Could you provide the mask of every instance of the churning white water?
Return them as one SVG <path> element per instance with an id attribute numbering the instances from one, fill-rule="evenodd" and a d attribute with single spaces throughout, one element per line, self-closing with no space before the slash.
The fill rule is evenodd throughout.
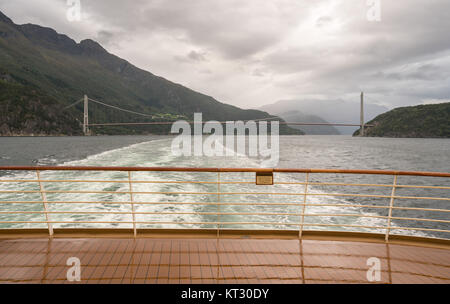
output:
<path id="1" fill-rule="evenodd" d="M 286 183 L 273 186 L 255 186 L 253 173 L 220 173 L 222 195 L 218 196 L 217 173 L 183 172 L 131 172 L 133 181 L 155 181 L 155 183 L 133 183 L 133 201 L 147 203 L 135 205 L 135 212 L 150 212 L 155 214 L 136 214 L 136 222 L 176 222 L 176 224 L 137 224 L 138 228 L 150 227 L 155 228 L 216 228 L 216 224 L 207 224 L 219 220 L 223 222 L 280 223 L 275 225 L 263 224 L 231 224 L 220 226 L 224 228 L 273 229 L 299 229 L 300 217 L 291 215 L 239 215 L 235 213 L 301 213 L 302 206 L 294 205 L 303 203 L 304 185 L 291 183 L 304 182 L 305 174 L 275 174 L 275 181 Z M 106 191 L 111 193 L 47 193 L 47 200 L 61 202 L 105 202 L 93 204 L 49 204 L 50 211 L 102 212 L 98 214 L 51 214 L 51 221 L 63 221 L 69 223 L 55 223 L 53 227 L 105 227 L 130 228 L 132 219 L 129 193 L 119 193 L 129 191 L 128 173 L 105 171 L 86 172 L 74 171 L 42 171 L 41 178 L 48 180 L 113 180 L 119 182 L 63 183 L 43 183 L 47 191 L 79 191 L 91 192 Z M 407 154 L 400 161 L 396 159 L 395 152 L 391 154 L 392 165 L 378 154 L 385 144 L 385 149 L 390 149 L 386 141 L 359 141 L 349 137 L 287 136 L 280 139 L 280 167 L 303 168 L 341 168 L 423 170 L 423 168 L 414 168 L 403 159 L 408 158 L 413 162 L 415 157 Z M 238 155 L 234 157 L 174 156 L 170 150 L 172 137 L 162 137 L 132 144 L 68 161 L 58 160 L 58 151 L 52 156 L 58 165 L 69 166 L 211 167 L 260 167 L 261 159 Z M 371 226 L 386 226 L 386 220 L 381 218 L 359 217 L 337 217 L 332 214 L 362 214 L 371 216 L 386 215 L 385 209 L 334 206 L 320 206 L 324 204 L 364 204 L 387 205 L 388 199 L 353 198 L 334 196 L 310 195 L 307 202 L 316 205 L 306 207 L 306 214 L 330 214 L 326 216 L 307 216 L 304 224 L 341 224 Z M 390 189 L 345 189 L 312 185 L 308 187 L 308 194 L 335 193 L 360 193 L 389 195 Z M 41 201 L 41 193 L 2 193 L 0 201 Z M 40 214 L 0 214 L 0 221 L 44 221 L 46 216 Z M 43 204 L 14 204 L 0 203 L 0 211 L 43 211 Z M 1 182 L 0 190 L 21 190 L 36 191 L 40 189 L 38 183 L 17 183 Z M 312 182 L 361 182 L 360 177 L 324 176 L 311 176 Z M 2 176 L 1 180 L 15 179 L 36 180 L 36 172 L 21 172 Z M 357 230 L 363 231 L 384 232 L 383 229 L 348 228 L 317 226 L 305 226 L 305 229 Z M 46 227 L 46 224 L 12 224 L 2 223 L 1 228 Z M 391 177 L 380 176 L 363 182 L 392 183 Z M 426 233 L 407 230 L 402 231 L 396 233 L 422 235 Z M 77 221 L 92 221 L 101 222 L 116 221 L 120 223 L 77 223 Z M 171 202 L 196 202 L 202 204 L 166 204 Z M 437 161 L 443 162 L 449 158 L 448 151 Z M 39 158 L 40 163 L 49 164 L 48 157 Z M 212 213 L 219 211 L 232 214 L 218 216 Z M 218 201 L 234 203 L 229 205 L 216 205 Z M 407 227 L 405 223 L 399 221 L 392 224 Z M 404 145 L 401 149 L 413 149 L 413 145 Z M 439 142 L 444 149 L 450 144 Z M 277 203 L 291 203 L 291 205 L 274 205 Z M 429 167 L 426 171 L 439 171 Z M 193 183 L 175 183 L 180 181 L 188 181 Z M 233 184 L 242 181 L 250 183 Z M 152 192 L 145 195 L 138 192 Z M 417 153 L 426 153 L 418 149 Z M 444 197 L 449 194 L 439 193 Z M 6 154 L 1 157 L 12 157 Z M 285 193 L 279 195 L 269 193 Z"/>

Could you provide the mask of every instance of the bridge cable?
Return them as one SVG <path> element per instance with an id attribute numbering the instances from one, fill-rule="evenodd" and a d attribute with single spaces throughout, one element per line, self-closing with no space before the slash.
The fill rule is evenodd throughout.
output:
<path id="1" fill-rule="evenodd" d="M 119 110 L 133 114 L 139 115 L 147 117 L 151 117 L 152 119 L 157 115 L 146 114 L 133 111 L 124 109 L 116 106 L 111 105 L 89 98 L 89 100 L 95 103 L 97 103 L 114 109 Z"/>
<path id="2" fill-rule="evenodd" d="M 84 100 L 82 99 L 79 100 L 73 103 L 68 106 L 64 107 L 63 110 L 65 110 L 73 106 L 74 106 Z"/>

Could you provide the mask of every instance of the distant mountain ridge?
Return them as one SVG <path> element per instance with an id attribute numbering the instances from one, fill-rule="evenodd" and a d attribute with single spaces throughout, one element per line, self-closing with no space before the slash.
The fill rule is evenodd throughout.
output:
<path id="1" fill-rule="evenodd" d="M 317 121 L 323 120 L 329 123 L 359 124 L 360 120 L 360 104 L 359 100 L 352 102 L 340 99 L 332 100 L 304 99 L 300 99 L 298 100 L 281 100 L 272 104 L 266 105 L 259 108 L 261 110 L 273 113 L 277 115 L 281 113 L 296 111 L 303 113 L 303 115 L 311 115 L 319 118 Z M 386 107 L 366 102 L 365 101 L 364 107 L 365 117 L 365 121 L 371 120 L 378 115 L 387 111 Z M 358 127 L 349 127 L 335 126 L 334 128 L 341 134 L 351 135 Z M 311 126 L 311 129 L 320 129 L 318 126 Z"/>
<path id="2" fill-rule="evenodd" d="M 134 66 L 127 61 L 107 52 L 102 46 L 93 40 L 87 39 L 78 43 L 64 34 L 59 34 L 53 29 L 31 24 L 17 25 L 0 11 L 0 84 L 3 92 L 0 96 L 0 135 L 51 134 L 77 135 L 82 133 L 79 125 L 83 109 L 81 104 L 67 110 L 62 109 L 85 95 L 118 106 L 135 111 L 153 115 L 157 114 L 167 118 L 178 117 L 192 118 L 194 112 L 202 112 L 204 120 L 250 120 L 267 118 L 273 116 L 265 112 L 256 110 L 246 110 L 220 102 L 209 96 L 199 93 Z M 109 122 L 140 122 L 149 120 L 127 113 L 119 112 L 94 105 L 90 107 L 90 121 L 98 123 Z M 98 133 L 113 134 L 150 133 L 148 127 L 102 127 L 94 129 Z M 35 110 L 43 104 L 52 105 L 52 115 L 43 116 Z M 302 133 L 280 124 L 280 134 L 298 134 Z M 151 133 L 167 133 L 170 126 L 156 126 L 151 129 Z M 59 117 L 56 112 L 63 113 Z"/>
<path id="3" fill-rule="evenodd" d="M 308 115 L 301 112 L 301 111 L 294 110 L 290 111 L 281 113 L 273 112 L 273 114 L 277 115 L 282 118 L 287 122 L 300 123 L 311 123 L 316 124 L 325 123 L 323 124 L 330 123 L 325 120 L 317 116 L 313 115 Z M 340 135 L 340 132 L 336 128 L 332 126 L 322 125 L 288 125 L 291 127 L 302 131 L 307 135 Z"/>
<path id="4" fill-rule="evenodd" d="M 365 128 L 365 136 L 372 137 L 394 137 L 417 138 L 450 138 L 450 102 L 446 103 L 423 105 L 397 108 L 382 114 L 367 123 L 375 126 Z M 355 137 L 360 135 L 360 129 L 353 133 Z"/>

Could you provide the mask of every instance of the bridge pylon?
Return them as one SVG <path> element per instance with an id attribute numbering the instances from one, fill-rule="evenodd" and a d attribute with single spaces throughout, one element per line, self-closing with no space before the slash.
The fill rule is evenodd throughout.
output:
<path id="1" fill-rule="evenodd" d="M 364 94 L 365 93 L 361 92 L 360 110 L 360 131 L 360 136 L 364 136 L 365 135 L 365 131 L 364 114 Z"/>
<path id="2" fill-rule="evenodd" d="M 90 135 L 89 124 L 88 108 L 88 104 L 89 100 L 87 95 L 84 95 L 84 114 L 83 119 L 84 117 L 83 124 L 83 132 L 85 136 L 89 136 Z"/>

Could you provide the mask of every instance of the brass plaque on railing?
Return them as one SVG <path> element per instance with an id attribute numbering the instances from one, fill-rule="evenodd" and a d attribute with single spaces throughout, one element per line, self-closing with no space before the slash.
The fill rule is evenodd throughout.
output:
<path id="1" fill-rule="evenodd" d="M 273 185 L 273 172 L 256 172 L 256 185 Z"/>

